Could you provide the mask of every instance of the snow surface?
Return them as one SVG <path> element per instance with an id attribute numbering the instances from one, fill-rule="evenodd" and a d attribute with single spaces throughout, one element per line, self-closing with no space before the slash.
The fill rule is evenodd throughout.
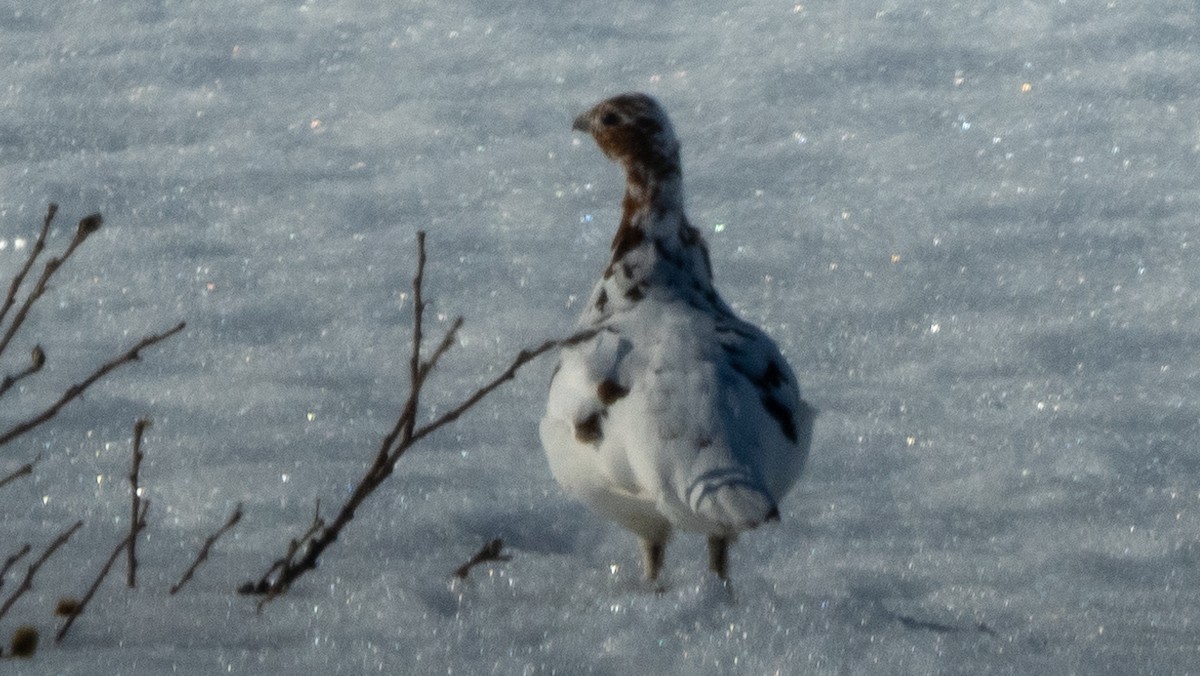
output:
<path id="1" fill-rule="evenodd" d="M 52 244 L 63 246 L 77 217 L 101 210 L 107 224 L 68 267 L 11 352 L 43 344 L 51 371 L 7 401 L 0 420 L 16 421 L 119 349 L 185 318 L 189 329 L 112 377 L 46 427 L 2 449 L 0 474 L 43 454 L 35 474 L 0 490 L 2 557 L 29 540 L 37 551 L 78 517 L 87 523 L 0 624 L 0 639 L 25 622 L 40 628 L 44 644 L 34 660 L 0 663 L 4 673 L 37 674 L 518 674 L 1183 674 L 1200 672 L 1200 485 L 1196 223 L 1200 146 L 1200 29 L 1193 1 L 1057 0 L 774 2 L 364 1 L 4 0 L 0 11 L 0 278 L 15 270 L 49 200 L 63 205 Z M 460 313 L 467 325 L 426 391 L 427 416 L 460 400 L 524 347 L 567 332 L 599 270 L 620 208 L 620 172 L 568 126 L 572 116 L 605 95 L 643 89 L 664 101 L 682 138 L 691 219 L 707 232 L 722 293 L 784 346 L 810 400 L 821 409 L 809 472 L 783 506 L 783 523 L 746 535 L 734 549 L 732 593 L 705 577 L 702 542 L 681 537 L 667 553 L 668 591 L 656 596 L 641 583 L 634 539 L 565 498 L 551 478 L 535 434 L 553 359 L 539 360 L 462 420 L 414 449 L 309 576 L 261 613 L 233 588 L 259 575 L 309 523 L 316 497 L 327 515 L 345 497 L 398 412 L 405 384 L 415 231 L 429 230 L 430 336 Z M 137 591 L 114 574 L 62 644 L 52 645 L 54 599 L 81 594 L 127 525 L 126 471 L 133 420 L 153 417 L 142 475 L 152 504 Z M 247 515 L 179 596 L 165 592 L 239 501 Z M 450 583 L 450 572 L 489 538 L 503 537 L 513 561 L 477 569 L 467 583 Z"/>

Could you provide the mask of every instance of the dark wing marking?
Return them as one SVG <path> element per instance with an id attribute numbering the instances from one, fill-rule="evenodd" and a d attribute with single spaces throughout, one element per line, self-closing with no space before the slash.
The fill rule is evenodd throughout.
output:
<path id="1" fill-rule="evenodd" d="M 606 379 L 597 386 L 597 395 L 603 405 L 608 406 L 629 394 L 629 389 L 622 386 L 612 379 Z"/>
<path id="2" fill-rule="evenodd" d="M 594 306 L 597 311 L 603 312 L 607 304 L 608 300 L 607 290 L 602 288 L 598 295 Z"/>
<path id="3" fill-rule="evenodd" d="M 600 412 L 595 412 L 585 418 L 575 421 L 575 426 L 574 433 L 577 440 L 582 443 L 597 443 L 602 440 L 603 436 L 601 423 L 602 415 Z"/>

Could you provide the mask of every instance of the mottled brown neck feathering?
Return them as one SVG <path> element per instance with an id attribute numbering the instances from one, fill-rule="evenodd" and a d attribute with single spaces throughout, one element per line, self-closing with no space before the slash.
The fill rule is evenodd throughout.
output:
<path id="1" fill-rule="evenodd" d="M 642 244 L 656 224 L 666 224 L 660 216 L 666 214 L 682 214 L 682 193 L 679 145 L 672 126 L 664 111 L 652 98 L 641 94 L 624 94 L 601 102 L 575 119 L 574 128 L 591 134 L 604 154 L 622 165 L 626 173 L 626 182 L 622 217 L 612 245 L 614 263 L 630 250 Z"/>

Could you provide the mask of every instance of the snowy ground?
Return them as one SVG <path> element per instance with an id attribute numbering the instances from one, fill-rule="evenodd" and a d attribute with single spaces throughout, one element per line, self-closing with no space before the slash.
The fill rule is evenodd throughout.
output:
<path id="1" fill-rule="evenodd" d="M 470 0 L 466 2 L 75 0 L 50 4 L 3 0 L 0 16 L 0 279 L 18 266 L 48 200 L 63 204 L 53 243 L 62 246 L 76 217 L 101 210 L 108 221 L 39 308 L 14 355 L 42 342 L 53 371 L 6 404 L 0 418 L 13 422 L 121 347 L 185 318 L 190 328 L 70 407 L 53 425 L 2 449 L 0 475 L 43 453 L 34 476 L 0 489 L 0 557 L 29 540 L 37 550 L 77 517 L 87 523 L 0 624 L 0 639 L 25 622 L 43 631 L 37 658 L 0 667 L 17 674 L 310 673 L 1184 674 L 1200 672 L 1200 483 L 1196 226 L 1200 140 L 1200 28 L 1194 3 L 1066 0 L 594 3 Z M 552 359 L 539 361 L 463 420 L 416 449 L 309 576 L 260 615 L 233 588 L 259 575 L 309 521 L 316 496 L 327 512 L 345 496 L 398 411 L 405 380 L 415 230 L 428 229 L 433 332 L 465 314 L 463 338 L 430 383 L 425 402 L 444 411 L 523 347 L 567 332 L 604 258 L 620 205 L 619 171 L 568 126 L 573 115 L 603 96 L 635 88 L 661 97 L 682 136 L 691 219 L 706 230 L 725 297 L 780 340 L 821 414 L 809 474 L 785 504 L 782 524 L 744 537 L 735 550 L 732 598 L 705 581 L 701 543 L 681 538 L 668 553 L 669 591 L 658 597 L 641 586 L 633 538 L 565 498 L 551 479 L 535 434 Z M 125 477 L 133 419 L 153 417 L 143 475 L 152 505 L 138 591 L 113 576 L 61 646 L 52 645 L 54 599 L 81 593 L 127 525 Z M 242 501 L 247 515 L 181 595 L 165 595 L 204 538 Z M 452 586 L 449 573 L 490 537 L 504 537 L 514 558 Z"/>

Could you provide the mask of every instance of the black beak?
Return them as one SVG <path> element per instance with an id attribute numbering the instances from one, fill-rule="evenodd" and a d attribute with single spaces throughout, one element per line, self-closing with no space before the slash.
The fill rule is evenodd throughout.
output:
<path id="1" fill-rule="evenodd" d="M 572 125 L 572 129 L 576 131 L 586 132 L 590 132 L 591 126 L 591 111 L 588 111 L 575 118 Z"/>

